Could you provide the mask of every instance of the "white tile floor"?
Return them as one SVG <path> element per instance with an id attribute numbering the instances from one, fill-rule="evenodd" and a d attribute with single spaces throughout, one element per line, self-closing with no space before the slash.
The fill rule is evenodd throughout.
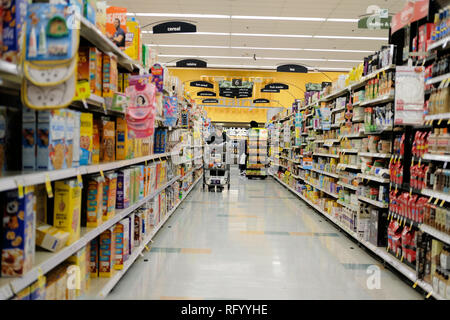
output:
<path id="1" fill-rule="evenodd" d="M 155 238 L 152 251 L 147 253 L 133 265 L 107 298 L 112 299 L 349 299 L 422 299 L 420 295 L 408 285 L 351 241 L 312 209 L 270 177 L 266 181 L 241 179 L 238 175 L 237 170 L 233 169 L 231 190 L 220 193 L 203 192 L 200 183 L 168 221 Z M 369 276 L 366 272 L 370 265 L 380 265 L 380 289 L 369 290 L 366 284 Z M 288 232 L 299 232 L 304 234 L 292 235 Z"/>

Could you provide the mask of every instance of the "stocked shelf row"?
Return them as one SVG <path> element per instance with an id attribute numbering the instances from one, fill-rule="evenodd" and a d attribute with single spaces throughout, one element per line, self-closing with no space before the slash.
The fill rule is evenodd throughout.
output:
<path id="1" fill-rule="evenodd" d="M 420 279 L 418 279 L 415 270 L 404 264 L 397 259 L 386 251 L 385 248 L 377 247 L 367 241 L 362 240 L 356 233 L 350 230 L 344 226 L 341 222 L 337 220 L 319 207 L 310 201 L 301 194 L 282 181 L 277 177 L 273 176 L 275 180 L 285 187 L 320 213 L 335 225 L 348 234 L 361 244 L 371 251 L 384 261 L 391 265 L 391 266 L 402 274 L 412 282 L 414 286 L 418 286 L 427 292 L 437 300 L 444 300 L 444 298 L 437 293 L 433 291 L 432 286 L 426 282 Z"/>

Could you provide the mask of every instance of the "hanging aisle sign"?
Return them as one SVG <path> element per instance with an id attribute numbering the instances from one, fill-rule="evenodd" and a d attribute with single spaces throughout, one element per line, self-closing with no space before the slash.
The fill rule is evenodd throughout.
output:
<path id="1" fill-rule="evenodd" d="M 169 22 L 163 23 L 153 26 L 153 34 L 157 34 L 178 33 L 196 33 L 197 29 L 196 25 L 190 23 L 179 21 L 173 21 Z"/>
<path id="2" fill-rule="evenodd" d="M 186 60 L 181 60 L 176 62 L 176 67 L 195 68 L 207 68 L 207 62 L 201 60 L 193 59 L 184 59 Z"/>
<path id="3" fill-rule="evenodd" d="M 287 65 L 282 65 L 277 67 L 277 72 L 281 72 L 298 73 L 308 73 L 308 69 L 305 67 L 300 65 L 290 64 L 285 64 Z"/>
<path id="4" fill-rule="evenodd" d="M 208 88 L 213 89 L 214 87 L 215 86 L 211 83 L 204 81 L 192 81 L 194 82 L 190 82 L 190 86 L 193 87 Z"/>
<path id="5" fill-rule="evenodd" d="M 252 103 L 257 104 L 266 104 L 271 102 L 267 99 L 256 99 L 252 101 L 254 102 Z"/>
<path id="6" fill-rule="evenodd" d="M 280 90 L 278 89 L 272 89 L 265 88 L 261 89 L 261 92 L 264 93 L 280 93 Z"/>
<path id="7" fill-rule="evenodd" d="M 197 93 L 197 96 L 204 97 L 215 97 L 217 96 L 215 92 L 209 91 L 202 91 Z"/>
<path id="8" fill-rule="evenodd" d="M 203 102 L 201 103 L 210 104 L 216 104 L 218 103 L 218 99 L 205 99 L 201 101 Z"/>
<path id="9" fill-rule="evenodd" d="M 416 1 L 408 1 L 405 5 L 403 9 L 392 18 L 391 31 L 391 35 L 402 28 L 411 23 L 419 20 L 427 16 L 429 11 L 429 4 L 430 6 L 429 0 L 418 0 Z"/>
<path id="10" fill-rule="evenodd" d="M 265 89 L 270 89 L 274 90 L 272 89 L 281 90 L 288 90 L 289 88 L 289 86 L 285 84 L 281 83 L 271 83 L 273 84 L 269 84 L 265 86 Z"/>

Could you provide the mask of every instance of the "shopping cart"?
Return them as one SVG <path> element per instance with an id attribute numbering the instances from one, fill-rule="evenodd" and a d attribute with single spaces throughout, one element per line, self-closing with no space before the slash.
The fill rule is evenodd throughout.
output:
<path id="1" fill-rule="evenodd" d="M 204 173 L 203 178 L 203 189 L 204 191 L 207 187 L 209 192 L 213 191 L 217 191 L 222 192 L 226 186 L 229 191 L 230 187 L 230 164 L 226 162 L 226 143 L 223 143 L 219 145 L 209 145 L 209 159 L 204 159 L 203 164 Z"/>

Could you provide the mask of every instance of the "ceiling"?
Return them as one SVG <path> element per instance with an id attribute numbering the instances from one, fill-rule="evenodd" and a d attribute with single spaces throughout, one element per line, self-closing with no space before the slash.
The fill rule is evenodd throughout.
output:
<path id="1" fill-rule="evenodd" d="M 383 9 L 389 9 L 389 14 L 395 14 L 403 8 L 406 0 L 276 0 L 166 0 L 162 1 L 136 0 L 131 1 L 117 0 L 107 0 L 110 6 L 126 6 L 130 15 L 135 17 L 143 28 L 143 42 L 156 49 L 159 55 L 159 62 L 171 65 L 183 58 L 200 58 L 207 61 L 209 67 L 250 68 L 272 69 L 278 65 L 288 63 L 300 64 L 323 71 L 345 71 L 359 63 L 366 56 L 379 49 L 382 44 L 387 43 L 388 30 L 365 30 L 357 28 L 357 19 L 364 14 L 370 5 L 376 5 Z M 197 34 L 151 34 L 152 25 L 171 20 L 193 21 L 197 26 Z"/>

